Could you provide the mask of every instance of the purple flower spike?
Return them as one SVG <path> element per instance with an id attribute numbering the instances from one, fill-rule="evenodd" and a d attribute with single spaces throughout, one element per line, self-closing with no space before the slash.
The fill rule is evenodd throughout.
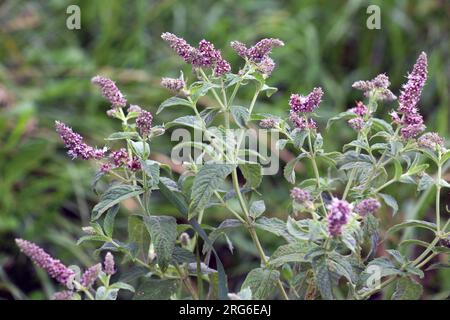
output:
<path id="1" fill-rule="evenodd" d="M 162 78 L 161 81 L 161 86 L 165 88 L 175 92 L 179 92 L 186 86 L 185 82 L 181 79 L 167 78 Z"/>
<path id="2" fill-rule="evenodd" d="M 308 113 L 313 112 L 318 106 L 320 104 L 323 93 L 323 90 L 319 87 L 315 87 L 306 97 L 296 94 L 292 94 L 289 101 L 289 104 L 291 108 L 291 111 L 295 112 L 299 112 Z"/>
<path id="3" fill-rule="evenodd" d="M 292 111 L 290 113 L 290 121 L 293 123 L 294 127 L 300 130 L 312 129 L 313 130 L 317 129 L 317 125 L 315 121 L 312 119 L 308 120 L 303 117 L 300 116 L 296 113 Z"/>
<path id="4" fill-rule="evenodd" d="M 143 110 L 142 110 L 136 120 L 136 126 L 140 131 L 141 135 L 146 136 L 150 133 L 152 127 L 152 123 L 153 117 L 151 113 L 147 111 Z"/>
<path id="5" fill-rule="evenodd" d="M 107 275 L 111 275 L 115 274 L 116 270 L 115 269 L 115 265 L 114 256 L 109 252 L 107 252 L 107 253 L 104 260 L 104 271 Z"/>
<path id="6" fill-rule="evenodd" d="M 94 84 L 100 87 L 102 91 L 103 96 L 115 107 L 122 107 L 126 106 L 127 102 L 126 100 L 116 85 L 115 82 L 108 78 L 102 76 L 96 75 L 98 76 L 93 77 L 91 81 Z"/>
<path id="7" fill-rule="evenodd" d="M 265 76 L 270 76 L 272 73 L 276 65 L 274 61 L 269 57 L 265 57 L 258 65 L 257 63 L 257 68 L 261 73 L 267 75 Z"/>
<path id="8" fill-rule="evenodd" d="M 293 200 L 297 203 L 301 204 L 309 200 L 311 197 L 310 193 L 307 191 L 297 187 L 293 187 L 295 188 L 291 189 L 290 195 Z"/>
<path id="9" fill-rule="evenodd" d="M 359 101 L 356 102 L 356 107 L 350 109 L 349 111 L 353 112 L 354 113 L 359 116 L 363 117 L 364 116 L 368 113 L 368 109 L 367 106 L 365 106 L 363 102 Z"/>
<path id="10" fill-rule="evenodd" d="M 60 283 L 68 287 L 68 288 L 72 288 L 72 282 L 75 276 L 75 272 L 67 267 L 58 260 L 53 258 L 41 248 L 35 244 L 26 240 L 20 239 L 15 239 L 16 243 L 22 252 L 26 255 L 37 265 L 46 271 L 49 275 L 51 277 L 55 279 Z"/>
<path id="11" fill-rule="evenodd" d="M 359 117 L 358 117 L 348 120 L 348 125 L 349 123 L 350 127 L 356 131 L 360 131 L 364 126 L 365 122 L 363 118 Z"/>
<path id="12" fill-rule="evenodd" d="M 369 198 L 361 201 L 355 208 L 355 212 L 359 214 L 360 216 L 364 217 L 370 214 L 372 214 L 376 212 L 381 206 L 380 202 L 377 199 L 373 198 Z"/>
<path id="13" fill-rule="evenodd" d="M 184 39 L 180 38 L 175 35 L 171 33 L 166 32 L 161 35 L 161 37 L 164 41 L 168 42 L 170 46 L 185 62 L 190 64 L 193 60 L 197 50 L 186 42 Z"/>
<path id="14" fill-rule="evenodd" d="M 102 270 L 102 267 L 100 263 L 97 264 L 89 268 L 85 271 L 81 277 L 80 282 L 81 285 L 87 288 L 91 287 L 95 282 L 99 275 Z"/>
<path id="15" fill-rule="evenodd" d="M 427 59 L 426 53 L 422 52 L 416 62 L 411 73 L 409 73 L 407 77 L 408 79 L 407 83 L 403 85 L 403 89 L 399 98 L 399 111 L 403 113 L 411 113 L 414 109 L 418 103 L 420 98 L 421 93 L 427 79 L 428 72 L 427 69 L 428 64 Z"/>
<path id="16" fill-rule="evenodd" d="M 247 58 L 247 54 L 248 48 L 242 43 L 238 41 L 232 41 L 230 45 L 239 56 L 243 58 Z"/>
<path id="17" fill-rule="evenodd" d="M 105 149 L 96 149 L 88 145 L 83 142 L 83 138 L 79 134 L 74 132 L 71 128 L 67 127 L 63 122 L 55 121 L 56 130 L 60 136 L 68 150 L 68 154 L 74 159 L 79 157 L 85 160 L 92 159 L 100 159 L 104 157 L 105 153 Z"/>
<path id="18" fill-rule="evenodd" d="M 430 149 L 435 150 L 439 148 L 444 148 L 444 139 L 440 137 L 437 133 L 432 132 L 428 132 L 424 134 L 418 139 L 418 142 L 419 146 Z"/>
<path id="19" fill-rule="evenodd" d="M 363 91 L 365 96 L 369 96 L 372 92 L 376 92 L 376 98 L 379 100 L 391 101 L 396 99 L 396 96 L 387 88 L 390 86 L 390 82 L 388 76 L 384 74 L 380 74 L 373 79 L 366 81 L 357 81 L 351 86 L 356 89 Z"/>
<path id="20" fill-rule="evenodd" d="M 344 200 L 340 200 L 336 198 L 333 198 L 331 203 L 328 207 L 329 212 L 327 217 L 328 223 L 328 231 L 330 235 L 334 237 L 341 235 L 342 231 L 342 227 L 347 223 L 352 210 L 352 205 L 348 203 L 348 202 Z"/>
<path id="21" fill-rule="evenodd" d="M 268 118 L 261 120 L 259 124 L 262 128 L 269 129 L 274 128 L 278 123 L 278 121 L 276 119 L 272 118 Z"/>
<path id="22" fill-rule="evenodd" d="M 281 40 L 277 39 L 269 38 L 265 38 L 267 39 L 263 39 L 247 50 L 246 57 L 247 55 L 248 59 L 256 63 L 260 62 L 271 53 L 272 49 L 276 47 L 280 47 L 284 46 L 284 44 Z"/>

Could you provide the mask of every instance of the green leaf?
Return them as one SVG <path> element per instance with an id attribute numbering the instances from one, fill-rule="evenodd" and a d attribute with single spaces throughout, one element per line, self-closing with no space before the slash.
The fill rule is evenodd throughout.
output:
<path id="1" fill-rule="evenodd" d="M 295 182 L 295 167 L 297 164 L 299 160 L 298 158 L 295 158 L 291 160 L 284 166 L 283 173 L 286 180 L 292 184 L 296 183 Z"/>
<path id="2" fill-rule="evenodd" d="M 422 172 L 423 172 L 430 166 L 427 164 L 423 164 L 419 165 L 414 165 L 408 169 L 407 174 L 408 175 L 413 175 Z"/>
<path id="3" fill-rule="evenodd" d="M 239 106 L 231 106 L 230 110 L 231 112 L 231 114 L 237 125 L 241 128 L 245 128 L 249 119 L 249 112 L 245 107 Z"/>
<path id="4" fill-rule="evenodd" d="M 308 131 L 304 130 L 302 130 L 295 128 L 291 133 L 292 138 L 294 142 L 294 145 L 299 149 L 301 149 L 303 147 L 305 140 L 308 135 Z"/>
<path id="5" fill-rule="evenodd" d="M 139 136 L 138 133 L 134 132 L 116 132 L 112 134 L 107 138 L 104 140 L 112 141 L 112 140 L 133 139 L 138 139 Z"/>
<path id="6" fill-rule="evenodd" d="M 267 98 L 268 97 L 272 97 L 271 96 L 278 91 L 278 89 L 274 87 L 266 86 L 268 85 L 264 84 L 261 89 L 261 90 L 259 91 L 264 92 L 265 90 Z"/>
<path id="7" fill-rule="evenodd" d="M 402 166 L 399 160 L 394 158 L 395 173 L 394 177 L 397 182 L 403 174 L 403 172 Z"/>
<path id="8" fill-rule="evenodd" d="M 242 227 L 242 222 L 236 219 L 227 219 L 220 223 L 220 225 L 209 234 L 210 243 L 213 244 L 221 235 L 225 235 L 231 231 L 236 229 Z M 203 252 L 205 255 L 207 251 L 211 250 L 212 247 L 205 242 L 203 248 Z"/>
<path id="9" fill-rule="evenodd" d="M 113 232 L 115 217 L 117 214 L 119 209 L 119 205 L 115 205 L 117 206 L 114 206 L 110 209 L 109 210 L 104 219 L 103 226 L 104 232 L 105 230 L 106 235 L 112 238 L 113 234 Z"/>
<path id="10" fill-rule="evenodd" d="M 317 287 L 321 295 L 322 299 L 327 300 L 334 300 L 332 289 L 332 275 L 328 264 L 328 260 L 325 254 L 321 256 L 312 260 L 312 265 L 314 273 L 315 281 Z"/>
<path id="11" fill-rule="evenodd" d="M 100 202 L 93 208 L 91 218 L 92 220 L 96 220 L 106 211 L 115 205 L 120 203 L 122 201 L 139 195 L 143 193 L 143 191 L 140 187 L 127 185 L 114 185 L 105 192 L 100 199 Z"/>
<path id="12" fill-rule="evenodd" d="M 148 247 L 150 242 L 150 237 L 146 227 L 142 220 L 141 216 L 132 215 L 128 217 L 128 242 L 133 243 L 137 246 L 137 254 L 141 253 L 145 253 L 148 251 Z"/>
<path id="13" fill-rule="evenodd" d="M 190 89 L 190 95 L 193 101 L 197 101 L 200 97 L 205 96 L 208 92 L 209 91 L 214 88 L 218 88 L 222 87 L 220 85 L 209 82 L 196 82 L 191 85 L 189 91 Z"/>
<path id="14" fill-rule="evenodd" d="M 321 134 L 319 133 L 318 132 L 314 141 L 313 147 L 315 151 L 320 150 L 322 148 L 323 144 L 323 139 Z"/>
<path id="15" fill-rule="evenodd" d="M 171 97 L 163 102 L 159 107 L 156 113 L 157 114 L 158 114 L 164 110 L 166 108 L 176 106 L 187 106 L 192 108 L 192 106 L 190 102 L 188 100 L 177 97 Z"/>
<path id="16" fill-rule="evenodd" d="M 192 263 L 196 261 L 196 258 L 194 254 L 188 250 L 180 247 L 175 247 L 173 251 L 172 258 L 172 264 Z"/>
<path id="17" fill-rule="evenodd" d="M 419 192 L 422 191 L 429 189 L 435 183 L 434 179 L 430 176 L 428 174 L 424 173 L 424 174 L 419 181 L 418 185 L 418 189 L 417 189 Z"/>
<path id="18" fill-rule="evenodd" d="M 254 218 L 256 218 L 262 215 L 266 209 L 266 208 L 265 204 L 263 200 L 259 200 L 251 203 L 249 211 L 250 215 Z"/>
<path id="19" fill-rule="evenodd" d="M 146 161 L 141 160 L 141 166 L 146 175 L 151 179 L 150 182 L 150 186 L 155 186 L 159 184 L 160 172 L 160 166 L 158 162 L 151 160 L 144 160 Z"/>
<path id="20" fill-rule="evenodd" d="M 195 116 L 189 115 L 187 116 L 183 116 L 176 119 L 170 122 L 165 124 L 165 128 L 167 129 L 174 126 L 181 125 L 189 127 L 200 130 L 202 129 L 202 124 L 198 118 Z"/>
<path id="21" fill-rule="evenodd" d="M 258 188 L 262 181 L 262 168 L 260 164 L 254 164 L 247 163 L 243 164 L 239 164 L 239 168 L 246 181 L 245 186 L 246 187 L 255 189 Z"/>
<path id="22" fill-rule="evenodd" d="M 401 277 L 401 278 L 397 280 L 396 290 L 395 291 L 392 297 L 392 300 L 418 300 L 421 296 L 423 292 L 423 290 L 422 285 L 421 285 L 414 280 L 408 277 Z"/>
<path id="23" fill-rule="evenodd" d="M 411 227 L 423 228 L 436 232 L 437 229 L 436 224 L 430 222 L 418 220 L 411 220 L 395 225 L 389 229 L 388 228 L 387 234 L 393 233 L 404 228 Z"/>
<path id="24" fill-rule="evenodd" d="M 135 300 L 168 300 L 173 294 L 177 292 L 179 285 L 179 281 L 174 279 L 161 280 L 157 279 L 153 279 L 149 278 L 144 281 L 136 290 L 136 292 L 133 298 Z"/>
<path id="25" fill-rule="evenodd" d="M 204 209 L 208 203 L 211 197 L 214 192 L 218 188 L 220 184 L 231 172 L 236 166 L 229 164 L 204 164 L 201 168 L 197 175 L 195 176 L 192 188 L 191 197 L 190 210 L 190 214 L 195 215 Z"/>
<path id="26" fill-rule="evenodd" d="M 276 251 L 272 255 L 269 260 L 269 264 L 275 267 L 279 267 L 286 263 L 295 262 L 297 263 L 302 262 L 307 262 L 305 256 L 312 248 L 316 246 L 314 243 L 307 241 L 297 241 L 292 243 L 291 243 L 278 247 Z"/>
<path id="27" fill-rule="evenodd" d="M 250 271 L 242 285 L 241 290 L 246 288 L 250 289 L 252 293 L 252 297 L 257 300 L 263 300 L 269 298 L 273 293 L 275 291 L 280 274 L 277 270 L 273 270 L 257 268 Z"/>
<path id="28" fill-rule="evenodd" d="M 286 223 L 281 220 L 277 218 L 273 218 L 261 217 L 256 220 L 255 224 L 254 224 L 256 228 L 263 230 L 282 237 L 288 242 L 294 242 L 295 240 L 293 236 L 287 231 Z"/>
<path id="29" fill-rule="evenodd" d="M 150 154 L 150 146 L 147 142 L 137 141 L 130 141 L 133 149 L 140 159 L 147 159 Z"/>
<path id="30" fill-rule="evenodd" d="M 85 236 L 81 236 L 83 237 L 79 238 L 76 244 L 76 245 L 80 245 L 82 243 L 86 241 L 98 241 L 103 242 L 108 241 L 108 238 L 102 235 L 87 235 Z"/>
<path id="31" fill-rule="evenodd" d="M 158 183 L 159 189 L 164 196 L 184 217 L 187 217 L 189 210 L 187 202 L 184 196 L 178 188 L 177 183 L 168 178 L 160 177 L 159 184 Z"/>
<path id="32" fill-rule="evenodd" d="M 136 292 L 135 291 L 134 287 L 126 283 L 122 282 L 117 282 L 113 284 L 108 288 L 116 289 L 120 289 L 127 290 L 132 292 Z"/>
<path id="33" fill-rule="evenodd" d="M 448 160 L 450 159 L 450 150 L 448 150 L 448 151 L 444 153 L 441 157 L 441 164 L 443 164 Z"/>
<path id="34" fill-rule="evenodd" d="M 371 120 L 373 123 L 376 128 L 377 126 L 377 129 L 386 131 L 387 132 L 391 135 L 395 134 L 394 133 L 394 131 L 391 125 L 384 120 L 377 118 L 372 118 Z"/>
<path id="35" fill-rule="evenodd" d="M 387 194 L 379 193 L 378 195 L 382 198 L 387 205 L 393 209 L 393 215 L 395 215 L 398 211 L 399 208 L 398 207 L 397 201 L 391 196 Z"/>
<path id="36" fill-rule="evenodd" d="M 157 259 L 158 264 L 163 271 L 166 270 L 170 262 L 175 245 L 175 242 L 177 237 L 176 222 L 175 218 L 168 216 L 151 216 L 149 217 L 144 217 L 144 222 L 150 234 L 152 242 L 155 248 Z"/>

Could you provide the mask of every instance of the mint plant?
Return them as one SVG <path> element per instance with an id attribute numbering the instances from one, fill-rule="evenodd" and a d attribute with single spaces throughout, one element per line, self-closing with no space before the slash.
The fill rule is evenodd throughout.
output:
<path id="1" fill-rule="evenodd" d="M 403 87 L 389 122 L 376 117 L 379 103 L 392 103 L 398 99 L 390 90 L 389 78 L 383 73 L 371 80 L 354 82 L 353 88 L 362 91 L 365 101 L 358 101 L 354 107 L 329 119 L 327 127 L 337 124 L 348 125 L 355 131 L 356 138 L 344 146 L 342 151 L 328 151 L 314 117 L 324 94 L 319 86 L 306 95 L 292 94 L 288 102 L 290 109 L 287 118 L 257 112 L 257 103 L 262 93 L 269 97 L 278 90 L 266 84 L 276 65 L 270 56 L 271 50 L 285 45 L 280 39 L 264 39 L 250 47 L 235 40 L 230 45 L 244 61 L 236 74 L 212 43 L 202 39 L 196 48 L 174 34 L 164 33 L 161 38 L 193 69 L 192 77 L 162 78 L 161 85 L 175 94 L 160 105 L 156 115 L 171 108 L 184 108 L 187 114 L 162 125 L 153 125 L 154 117 L 150 112 L 129 103 L 112 80 L 97 75 L 92 80 L 112 106 L 107 115 L 121 122 L 122 130 L 106 137 L 107 145 L 101 148 L 88 146 L 80 135 L 61 122 L 56 122 L 56 128 L 72 158 L 97 161 L 99 169 L 94 179 L 94 188 L 100 195 L 100 201 L 93 207 L 90 226 L 82 227 L 86 235 L 79 239 L 78 244 L 88 241 L 98 243 L 97 254 L 107 252 L 104 263 L 89 268 L 82 274 L 79 267 L 67 267 L 30 242 L 18 238 L 17 243 L 21 250 L 66 288 L 54 298 L 63 299 L 116 299 L 119 289 L 135 292 L 134 299 L 367 299 L 395 281 L 394 299 L 418 299 L 423 291 L 417 279 L 424 277 L 424 267 L 433 268 L 447 267 L 449 262 L 428 266 L 433 257 L 449 254 L 449 220 L 442 219 L 440 191 L 450 185 L 442 176 L 449 165 L 450 153 L 445 147 L 445 141 L 435 133 L 424 133 L 425 127 L 417 106 L 427 78 L 427 56 L 422 52 Z M 405 239 L 387 252 L 388 256 L 376 256 L 381 230 L 377 213 L 384 202 L 395 214 L 399 209 L 394 194 L 387 193 L 386 188 L 395 184 L 415 184 L 419 192 L 435 188 L 435 221 L 405 220 L 387 230 L 386 236 L 409 227 L 425 229 L 434 235 L 431 243 L 420 239 Z M 296 155 L 283 169 L 284 176 L 291 185 L 292 210 L 286 213 L 286 221 L 267 215 L 265 202 L 270 202 L 270 195 L 261 195 L 258 190 L 263 178 L 262 155 L 246 142 L 246 129 L 254 127 L 257 122 L 260 128 L 280 135 L 275 148 L 296 150 Z M 262 264 L 249 272 L 237 293 L 229 293 L 226 273 L 214 246 L 216 240 L 223 236 L 233 248 L 227 233 L 238 228 L 249 235 Z M 184 172 L 177 177 L 168 165 L 150 159 L 152 142 L 169 128 L 189 128 L 202 138 L 180 142 L 173 150 L 189 150 L 190 159 L 183 162 Z M 128 236 L 116 235 L 114 231 L 120 203 L 133 198 L 140 208 L 127 217 Z M 155 194 L 161 194 L 179 213 L 178 217 L 159 215 L 151 210 L 150 204 Z M 278 236 L 287 243 L 268 253 L 256 230 Z M 216 207 L 225 208 L 230 216 L 217 226 L 204 225 L 205 215 L 213 215 Z M 300 161 L 312 165 L 312 176 L 299 181 L 294 168 Z M 243 88 L 254 91 L 251 99 L 246 106 L 235 105 Z M 405 254 L 403 249 L 410 246 L 424 247 L 422 253 L 416 257 Z M 115 279 L 116 269 L 111 251 L 122 258 L 120 279 Z M 207 95 L 215 102 L 213 106 L 201 109 L 198 101 Z M 320 163 L 328 164 L 329 172 L 320 173 Z M 215 258 L 215 268 L 211 268 L 210 259 Z M 240 183 L 239 172 L 246 182 Z"/>

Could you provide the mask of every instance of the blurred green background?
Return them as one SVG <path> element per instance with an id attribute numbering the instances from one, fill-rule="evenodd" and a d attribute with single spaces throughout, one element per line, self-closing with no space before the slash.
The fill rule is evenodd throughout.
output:
<path id="1" fill-rule="evenodd" d="M 291 92 L 307 93 L 314 86 L 323 86 L 325 94 L 320 113 L 319 124 L 323 132 L 326 118 L 349 107 L 361 95 L 350 88 L 354 80 L 369 79 L 385 71 L 391 78 L 393 90 L 396 94 L 420 51 L 428 52 L 430 77 L 423 95 L 421 108 L 429 128 L 448 138 L 450 117 L 449 89 L 450 73 L 450 2 L 446 0 L 404 1 L 322 1 L 314 0 L 292 1 L 258 0 L 192 1 L 150 0 L 122 1 L 97 0 L 75 1 L 54 0 L 40 1 L 2 0 L 0 7 L 0 298 L 46 299 L 55 289 L 52 281 L 19 253 L 13 243 L 15 236 L 38 242 L 66 264 L 90 265 L 99 258 L 92 254 L 92 246 L 84 244 L 79 247 L 74 244 L 81 233 L 80 226 L 88 224 L 90 211 L 97 198 L 90 188 L 91 179 L 97 168 L 87 162 L 69 160 L 54 129 L 54 121 L 58 119 L 68 124 L 83 135 L 90 144 L 103 146 L 103 138 L 118 129 L 118 123 L 104 115 L 108 105 L 90 83 L 90 78 L 99 73 L 115 80 L 130 102 L 155 112 L 159 103 L 170 95 L 158 86 L 161 76 L 177 76 L 180 69 L 190 71 L 160 38 L 161 32 L 172 32 L 195 44 L 203 38 L 212 41 L 237 70 L 241 60 L 230 50 L 229 41 L 236 40 L 251 44 L 264 37 L 278 37 L 287 44 L 273 53 L 278 66 L 268 83 L 280 89 L 270 100 L 264 98 L 256 105 L 257 111 L 284 115 L 287 111 L 287 100 Z M 236 247 L 234 254 L 229 253 L 225 245 L 219 245 L 222 258 L 229 274 L 231 290 L 235 290 L 242 280 L 245 272 L 259 263 L 252 258 L 253 246 L 245 236 L 239 233 L 232 236 Z M 433 209 L 428 206 L 430 195 L 419 196 L 413 187 L 392 187 L 392 191 L 400 203 L 401 211 L 395 219 L 433 216 Z M 262 190 L 270 214 L 285 219 L 289 211 L 288 183 L 279 175 L 266 178 Z M 450 272 L 432 271 L 422 281 L 426 286 L 425 298 L 446 298 L 450 289 Z M 342 124 L 324 133 L 326 150 L 337 148 L 354 137 L 352 132 Z M 67 30 L 66 25 L 66 7 L 76 3 L 81 9 L 81 30 Z M 368 4 L 378 4 L 381 9 L 381 30 L 369 30 L 366 26 Z M 153 153 L 169 155 L 170 134 L 156 139 Z M 165 214 L 177 213 L 157 194 L 152 203 L 155 212 Z M 216 226 L 226 215 L 221 212 L 211 212 L 205 216 L 209 224 Z M 155 123 L 164 123 L 178 115 L 173 110 L 156 117 Z M 387 209 L 380 214 L 384 226 L 390 226 L 394 221 Z M 264 235 L 263 241 L 270 252 L 279 240 Z M 123 207 L 119 227 L 125 229 L 127 209 Z M 382 106 L 378 112 L 385 117 L 395 104 Z M 300 179 L 310 176 L 307 166 L 299 174 Z M 449 204 L 448 196 L 441 202 Z"/>

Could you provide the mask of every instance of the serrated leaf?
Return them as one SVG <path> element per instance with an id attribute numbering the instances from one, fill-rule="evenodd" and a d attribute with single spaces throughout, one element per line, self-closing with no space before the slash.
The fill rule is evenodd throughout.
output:
<path id="1" fill-rule="evenodd" d="M 112 238 L 113 234 L 114 225 L 115 217 L 117 214 L 119 209 L 119 205 L 116 205 L 109 209 L 104 219 L 103 226 L 104 232 L 105 230 L 106 235 Z"/>
<path id="2" fill-rule="evenodd" d="M 136 292 L 135 291 L 134 287 L 126 283 L 122 282 L 116 282 L 109 287 L 115 289 L 120 289 L 127 290 L 132 292 Z"/>
<path id="3" fill-rule="evenodd" d="M 320 150 L 322 148 L 323 144 L 323 139 L 321 134 L 319 133 L 318 132 L 314 141 L 313 147 L 315 151 Z"/>
<path id="4" fill-rule="evenodd" d="M 211 197 L 214 192 L 218 188 L 220 184 L 231 172 L 236 166 L 229 164 L 204 164 L 201 168 L 196 176 L 195 176 L 193 184 L 191 193 L 190 214 L 195 215 L 204 209 L 208 203 Z"/>
<path id="5" fill-rule="evenodd" d="M 139 141 L 130 141 L 133 149 L 140 159 L 147 159 L 150 154 L 150 146 L 147 142 Z"/>
<path id="6" fill-rule="evenodd" d="M 245 164 L 239 164 L 239 168 L 246 181 L 244 188 L 245 187 L 251 188 L 255 189 L 258 188 L 262 181 L 262 168 L 260 164 L 253 164 L 247 163 Z"/>
<path id="7" fill-rule="evenodd" d="M 336 116 L 333 117 L 328 120 L 326 128 L 328 130 L 330 126 L 331 126 L 333 122 L 343 119 L 345 119 L 345 120 L 353 118 L 357 116 L 355 113 L 349 111 L 345 111 L 340 113 Z"/>
<path id="8" fill-rule="evenodd" d="M 414 280 L 408 277 L 401 277 L 401 278 L 397 280 L 397 282 L 396 289 L 392 297 L 392 300 L 416 300 L 420 298 L 423 292 L 423 290 L 422 285 L 421 285 Z"/>
<path id="9" fill-rule="evenodd" d="M 286 263 L 294 262 L 298 263 L 301 262 L 305 262 L 308 260 L 304 257 L 311 249 L 316 246 L 314 243 L 307 241 L 298 241 L 291 243 L 278 247 L 276 251 L 272 255 L 269 261 L 269 264 L 275 267 L 279 267 Z"/>
<path id="10" fill-rule="evenodd" d="M 398 211 L 399 208 L 398 207 L 397 201 L 391 196 L 387 194 L 379 193 L 378 195 L 382 198 L 387 205 L 393 209 L 393 215 L 395 215 Z"/>
<path id="11" fill-rule="evenodd" d="M 198 117 L 190 115 L 186 116 L 183 116 L 176 119 L 170 122 L 165 124 L 165 128 L 167 129 L 177 125 L 181 125 L 189 127 L 200 130 L 202 129 L 202 124 L 198 118 Z"/>
<path id="12" fill-rule="evenodd" d="M 334 300 L 332 289 L 332 276 L 331 272 L 329 268 L 328 261 L 327 257 L 324 255 L 312 260 L 312 265 L 314 273 L 315 281 L 317 287 L 321 295 L 322 299 L 327 300 Z"/>
<path id="13" fill-rule="evenodd" d="M 99 241 L 101 242 L 108 241 L 108 238 L 102 235 L 87 235 L 85 236 L 81 236 L 83 237 L 79 238 L 76 244 L 79 245 L 84 242 L 87 241 Z"/>
<path id="14" fill-rule="evenodd" d="M 177 237 L 176 222 L 175 218 L 168 216 L 152 216 L 148 217 L 144 217 L 144 223 L 147 229 L 150 234 L 152 243 L 154 246 L 156 252 L 158 264 L 163 271 L 166 270 L 170 262 L 175 245 L 175 242 Z"/>
<path id="15" fill-rule="evenodd" d="M 210 243 L 213 244 L 222 234 L 226 234 L 231 231 L 237 228 L 242 227 L 242 222 L 236 219 L 227 219 L 220 223 L 220 225 L 209 234 Z M 207 243 L 205 242 L 203 249 L 203 251 L 204 255 L 207 251 L 211 250 L 211 246 Z"/>
<path id="16" fill-rule="evenodd" d="M 259 229 L 267 231 L 276 235 L 279 236 L 283 237 L 287 242 L 292 242 L 295 240 L 293 236 L 288 232 L 286 227 L 286 223 L 281 220 L 277 218 L 259 217 L 255 222 L 255 227 Z"/>
<path id="17" fill-rule="evenodd" d="M 273 270 L 257 268 L 250 271 L 242 285 L 241 290 L 246 288 L 250 289 L 252 293 L 252 297 L 257 300 L 263 300 L 269 298 L 275 290 L 280 274 L 277 270 Z"/>
<path id="18" fill-rule="evenodd" d="M 249 112 L 245 107 L 239 106 L 231 106 L 230 108 L 231 114 L 237 125 L 241 128 L 245 128 L 249 119 Z"/>
<path id="19" fill-rule="evenodd" d="M 148 246 L 150 242 L 150 237 L 145 225 L 143 222 L 141 217 L 134 215 L 128 217 L 128 243 L 134 243 L 137 247 L 137 254 L 147 252 Z"/>
<path id="20" fill-rule="evenodd" d="M 266 86 L 268 85 L 264 84 L 261 89 L 260 91 L 262 92 L 266 92 L 266 96 L 269 97 L 270 97 L 275 93 L 279 90 L 278 89 L 274 87 Z"/>
<path id="21" fill-rule="evenodd" d="M 295 128 L 291 133 L 292 138 L 294 142 L 294 145 L 299 149 L 301 149 L 303 147 L 305 140 L 308 135 L 308 131 L 304 130 L 299 130 L 301 129 Z"/>
<path id="22" fill-rule="evenodd" d="M 179 281 L 174 279 L 161 280 L 157 279 L 153 279 L 149 278 L 139 285 L 133 298 L 133 300 L 168 300 L 171 296 L 173 294 L 178 290 L 179 285 Z"/>
<path id="23" fill-rule="evenodd" d="M 158 114 L 168 107 L 179 106 L 185 106 L 192 107 L 191 103 L 188 100 L 177 97 L 171 97 L 163 102 L 159 107 L 156 113 L 157 114 Z"/>
<path id="24" fill-rule="evenodd" d="M 96 220 L 106 211 L 115 205 L 120 203 L 122 201 L 139 195 L 143 193 L 143 190 L 139 187 L 127 185 L 114 185 L 105 192 L 100 199 L 100 202 L 93 208 L 91 218 L 92 220 Z"/>
<path id="25" fill-rule="evenodd" d="M 160 166 L 158 162 L 151 160 L 146 160 L 144 161 L 142 160 L 140 161 L 142 169 L 146 175 L 150 178 L 150 184 L 152 187 L 157 185 L 159 183 L 160 173 Z"/>
<path id="26" fill-rule="evenodd" d="M 250 215 L 254 218 L 256 218 L 262 215 L 266 209 L 266 208 L 265 204 L 263 200 L 259 200 L 251 203 L 249 211 L 250 211 Z"/>
<path id="27" fill-rule="evenodd" d="M 395 173 L 394 176 L 395 180 L 399 180 L 403 173 L 402 165 L 401 165 L 400 161 L 394 158 Z"/>
<path id="28" fill-rule="evenodd" d="M 175 264 L 192 263 L 196 261 L 196 258 L 194 254 L 190 251 L 186 249 L 179 247 L 175 247 L 173 251 L 172 258 L 172 263 Z"/>
<path id="29" fill-rule="evenodd" d="M 160 177 L 160 180 L 158 185 L 161 192 L 166 198 L 183 216 L 187 217 L 189 210 L 188 205 L 184 196 L 178 188 L 177 183 L 169 179 L 164 177 Z"/>

